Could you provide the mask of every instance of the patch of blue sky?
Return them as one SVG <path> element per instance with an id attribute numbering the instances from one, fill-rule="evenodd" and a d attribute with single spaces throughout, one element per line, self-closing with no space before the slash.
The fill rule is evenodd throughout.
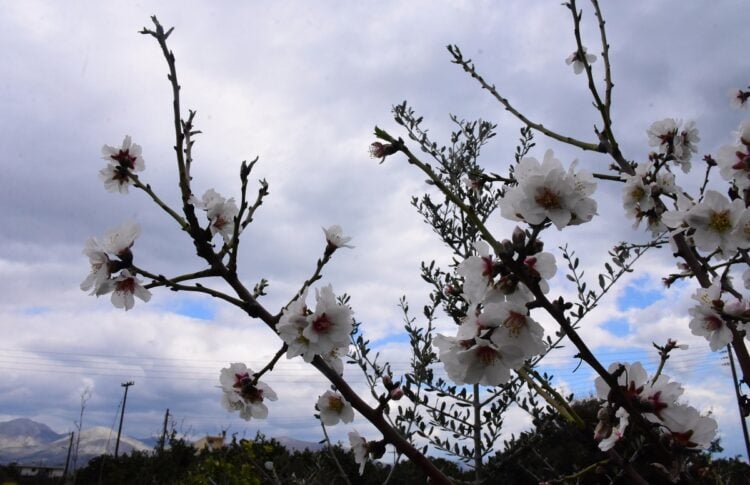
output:
<path id="1" fill-rule="evenodd" d="M 384 346 L 388 344 L 397 343 L 409 343 L 409 336 L 405 332 L 396 333 L 390 334 L 383 338 L 375 340 L 370 341 L 371 346 L 376 347 Z M 365 339 L 367 339 L 367 335 L 365 333 Z"/>
<path id="2" fill-rule="evenodd" d="M 614 335 L 618 337 L 623 337 L 628 334 L 630 329 L 629 324 L 626 319 L 618 318 L 609 320 L 602 325 L 602 329 L 603 328 Z"/>
<path id="3" fill-rule="evenodd" d="M 51 310 L 49 307 L 41 306 L 34 306 L 26 308 L 22 311 L 23 314 L 28 315 L 38 315 L 47 313 Z"/>
<path id="4" fill-rule="evenodd" d="M 204 298 L 192 298 L 180 297 L 170 301 L 169 305 L 165 305 L 165 310 L 174 313 L 201 320 L 213 320 L 215 316 L 216 312 L 215 306 L 211 300 Z"/>
<path id="5" fill-rule="evenodd" d="M 625 288 L 623 293 L 619 298 L 617 302 L 619 311 L 624 311 L 633 308 L 645 308 L 658 301 L 665 298 L 664 288 L 660 286 L 655 286 L 649 280 L 648 274 L 636 279 Z"/>

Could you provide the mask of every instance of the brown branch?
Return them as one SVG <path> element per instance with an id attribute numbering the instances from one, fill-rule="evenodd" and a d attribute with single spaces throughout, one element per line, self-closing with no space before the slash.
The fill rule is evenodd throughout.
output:
<path id="1" fill-rule="evenodd" d="M 494 85 L 490 85 L 476 70 L 470 60 L 464 60 L 460 51 L 457 46 L 449 46 L 448 50 L 454 57 L 453 62 L 461 66 L 470 76 L 478 81 L 482 88 L 486 90 L 512 114 L 527 126 L 544 134 L 549 137 L 570 145 L 578 147 L 584 150 L 599 152 L 604 154 L 605 151 L 601 144 L 584 142 L 571 137 L 565 136 L 546 128 L 541 124 L 533 122 L 512 106 L 508 100 L 499 94 Z"/>

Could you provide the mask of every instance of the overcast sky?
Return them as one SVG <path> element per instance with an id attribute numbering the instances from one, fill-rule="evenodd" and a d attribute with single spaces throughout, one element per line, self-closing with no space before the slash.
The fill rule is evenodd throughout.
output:
<path id="1" fill-rule="evenodd" d="M 135 189 L 127 196 L 107 193 L 98 178 L 101 145 L 118 145 L 126 133 L 142 146 L 146 169 L 141 176 L 170 204 L 178 201 L 166 64 L 154 39 L 137 33 L 155 13 L 164 25 L 176 27 L 169 44 L 176 54 L 184 109 L 197 109 L 194 187 L 199 194 L 211 187 L 226 196 L 239 196 L 239 162 L 261 156 L 253 179 L 267 178 L 272 193 L 243 237 L 239 274 L 250 287 L 263 276 L 271 282 L 265 306 L 275 313 L 309 276 L 325 245 L 320 227 L 340 223 L 357 248 L 337 252 L 323 275 L 337 293 L 347 292 L 365 333 L 399 372 L 407 365 L 398 298 L 405 294 L 420 309 L 429 290 L 418 275 L 419 262 L 451 257 L 409 205 L 410 197 L 428 190 L 423 177 L 397 156 L 380 165 L 366 153 L 375 124 L 404 137 L 389 115 L 391 106 L 408 99 L 436 139 L 448 142 L 450 115 L 497 121 L 499 133 L 482 157 L 488 171 L 504 172 L 512 158 L 520 125 L 450 61 L 445 45 L 456 44 L 516 107 L 550 128 L 593 142 L 596 119 L 584 82 L 563 60 L 575 49 L 569 12 L 556 1 L 403 2 L 145 2 L 0 2 L 0 105 L 1 187 L 0 247 L 0 420 L 24 416 L 49 424 L 58 432 L 69 431 L 78 415 L 81 390 L 92 387 L 84 424 L 112 427 L 125 380 L 135 380 L 128 397 L 125 433 L 138 438 L 158 433 L 166 407 L 186 433 L 264 433 L 314 441 L 321 438 L 312 406 L 327 384 L 300 360 L 285 361 L 263 379 L 280 394 L 266 421 L 245 422 L 221 409 L 218 372 L 231 361 L 259 369 L 278 348 L 278 339 L 265 326 L 207 298 L 161 291 L 126 313 L 113 308 L 107 297 L 92 298 L 78 288 L 90 268 L 81 252 L 86 239 L 131 218 L 144 228 L 134 248 L 138 266 L 170 276 L 203 268 L 190 243 L 167 216 Z M 695 120 L 701 132 L 701 156 L 731 141 L 731 132 L 748 113 L 729 110 L 727 90 L 750 83 L 745 38 L 748 16 L 745 2 L 604 2 L 615 81 L 613 119 L 626 157 L 642 162 L 648 154 L 646 130 L 653 121 L 669 117 Z M 729 373 L 703 339 L 689 335 L 687 311 L 694 288 L 686 284 L 664 293 L 660 281 L 674 265 L 668 251 L 647 254 L 632 275 L 585 321 L 583 333 L 605 362 L 642 360 L 652 372 L 656 357 L 650 346 L 671 336 L 692 346 L 671 360 L 666 372 L 684 381 L 688 402 L 717 416 L 723 441 L 730 454 L 743 453 Z M 601 182 L 596 193 L 600 215 L 589 224 L 546 236 L 549 251 L 566 241 L 578 252 L 592 284 L 611 247 L 620 240 L 645 240 L 624 221 L 619 186 Z M 591 370 L 571 371 L 577 364 L 568 348 L 550 356 L 547 368 L 560 376 L 565 387 L 582 397 L 594 390 Z M 577 151 L 539 135 L 534 156 L 551 147 L 566 166 L 576 157 L 587 169 L 604 171 L 609 162 L 604 156 Z M 584 42 L 595 55 L 601 50 L 591 12 L 584 2 Z M 570 297 L 574 291 L 560 271 L 552 292 Z M 514 226 L 497 215 L 491 225 L 504 238 Z M 364 381 L 356 368 L 346 368 L 345 377 L 359 387 Z M 698 176 L 679 179 L 684 187 L 697 187 Z M 348 427 L 333 428 L 333 439 L 345 439 Z M 513 427 L 516 432 L 527 420 L 516 411 Z M 370 428 L 359 418 L 354 426 L 366 435 Z M 596 79 L 602 79 L 601 61 L 594 63 Z"/>

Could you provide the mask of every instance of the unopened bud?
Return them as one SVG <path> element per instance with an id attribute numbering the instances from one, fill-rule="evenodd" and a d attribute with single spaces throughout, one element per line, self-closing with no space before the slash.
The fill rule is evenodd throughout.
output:
<path id="1" fill-rule="evenodd" d="M 379 441 L 372 441 L 367 443 L 367 448 L 369 452 L 373 459 L 380 459 L 385 454 L 386 448 L 385 449 L 386 443 L 384 439 Z"/>
<path id="2" fill-rule="evenodd" d="M 514 247 L 512 241 L 508 240 L 509 239 L 505 239 L 500 242 L 500 251 L 505 254 L 510 255 L 512 255 L 514 251 Z"/>
<path id="3" fill-rule="evenodd" d="M 512 240 L 516 247 L 516 248 L 520 249 L 524 246 L 526 238 L 526 233 L 520 227 L 516 226 L 512 234 Z"/>
<path id="4" fill-rule="evenodd" d="M 392 379 L 390 375 L 383 375 L 382 378 L 383 385 L 387 388 L 390 389 L 392 385 Z"/>
<path id="5" fill-rule="evenodd" d="M 403 397 L 404 393 L 402 389 L 399 387 L 394 388 L 396 389 L 391 390 L 390 394 L 390 398 L 393 400 L 399 400 Z"/>
<path id="6" fill-rule="evenodd" d="M 264 464 L 265 469 L 268 471 L 273 471 L 274 467 L 274 465 L 272 461 L 266 461 Z"/>
<path id="7" fill-rule="evenodd" d="M 396 146 L 392 144 L 384 144 L 380 142 L 375 142 L 370 145 L 369 151 L 372 158 L 380 158 L 382 163 L 386 157 L 393 154 L 397 152 L 398 150 Z"/>

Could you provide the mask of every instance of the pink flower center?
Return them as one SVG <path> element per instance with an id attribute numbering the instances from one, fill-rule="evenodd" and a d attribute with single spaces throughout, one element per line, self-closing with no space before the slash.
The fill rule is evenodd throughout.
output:
<path id="1" fill-rule="evenodd" d="M 719 330 L 723 325 L 723 321 L 718 317 L 713 315 L 709 315 L 704 319 L 703 326 L 706 330 L 713 331 Z"/>
<path id="2" fill-rule="evenodd" d="M 498 354 L 495 350 L 488 346 L 481 346 L 476 351 L 478 359 L 486 366 L 490 365 L 498 358 Z"/>
<path id="3" fill-rule="evenodd" d="M 482 257 L 483 269 L 482 276 L 484 276 L 490 278 L 492 277 L 494 271 L 492 258 L 488 257 Z"/>
<path id="4" fill-rule="evenodd" d="M 134 293 L 135 289 L 135 279 L 131 277 L 127 278 L 115 282 L 115 291 L 119 292 L 128 293 Z"/>
<path id="5" fill-rule="evenodd" d="M 665 402 L 661 401 L 661 391 L 657 391 L 654 395 L 648 397 L 648 401 L 652 404 L 652 412 L 661 419 L 661 411 L 668 407 L 668 406 Z"/>
<path id="6" fill-rule="evenodd" d="M 129 149 L 123 150 L 122 149 L 116 154 L 111 156 L 110 158 L 118 162 L 121 167 L 131 170 L 135 168 L 135 163 L 138 157 L 133 156 L 129 153 Z"/>
<path id="7" fill-rule="evenodd" d="M 330 321 L 325 313 L 323 313 L 317 318 L 312 322 L 312 326 L 315 331 L 319 333 L 326 333 L 334 324 Z"/>
<path id="8" fill-rule="evenodd" d="M 215 220 L 214 219 L 213 225 L 216 229 L 220 231 L 224 229 L 229 223 L 229 221 L 225 219 L 222 215 L 218 215 Z"/>
<path id="9" fill-rule="evenodd" d="M 547 187 L 542 187 L 537 189 L 537 193 L 535 198 L 535 202 L 542 207 L 546 209 L 559 209 L 561 206 L 559 196 L 554 192 Z"/>
<path id="10" fill-rule="evenodd" d="M 504 326 L 509 329 L 510 333 L 515 336 L 517 336 L 526 324 L 526 315 L 511 311 L 508 317 L 504 322 Z"/>

